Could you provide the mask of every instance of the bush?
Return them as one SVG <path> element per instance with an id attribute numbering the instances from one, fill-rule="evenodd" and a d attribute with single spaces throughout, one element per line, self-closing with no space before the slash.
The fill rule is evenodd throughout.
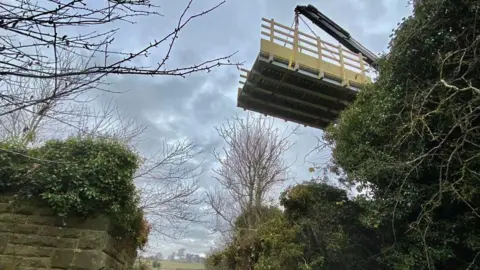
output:
<path id="1" fill-rule="evenodd" d="M 150 270 L 152 269 L 152 265 L 151 267 L 148 262 L 140 262 L 137 267 L 136 265 L 134 268 L 134 270 Z"/>
<path id="2" fill-rule="evenodd" d="M 155 268 L 160 268 L 161 267 L 161 263 L 158 261 L 153 261 L 152 265 L 154 269 Z"/>
<path id="3" fill-rule="evenodd" d="M 1 190 L 18 192 L 19 196 L 38 198 L 45 202 L 59 217 L 66 217 L 70 215 L 88 217 L 98 214 L 108 214 L 116 226 L 113 232 L 120 235 L 128 234 L 138 240 L 137 244 L 141 247 L 146 243 L 145 233 L 149 232 L 149 227 L 144 220 L 143 213 L 139 207 L 139 196 L 133 181 L 133 177 L 138 165 L 138 158 L 133 152 L 123 145 L 115 141 L 104 139 L 80 138 L 71 138 L 64 141 L 53 140 L 38 148 L 29 149 L 10 143 L 0 145 L 0 186 Z"/>
<path id="4" fill-rule="evenodd" d="M 246 217 L 252 213 L 259 212 L 251 210 L 243 212 L 237 219 L 235 223 L 235 235 L 225 248 L 208 256 L 205 263 L 206 269 L 214 269 L 218 270 L 227 269 L 256 269 L 260 270 L 273 269 L 311 269 L 304 260 L 303 255 L 303 243 L 297 243 L 297 239 L 300 228 L 296 225 L 287 223 L 281 210 L 275 207 L 264 207 L 260 209 L 261 217 L 255 228 L 247 231 L 241 229 L 245 224 Z"/>

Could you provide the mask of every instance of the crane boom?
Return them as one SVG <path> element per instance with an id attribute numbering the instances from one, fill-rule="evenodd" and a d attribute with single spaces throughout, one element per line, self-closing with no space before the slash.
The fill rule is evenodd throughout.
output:
<path id="1" fill-rule="evenodd" d="M 319 11 L 318 9 L 311 5 L 305 6 L 300 6 L 300 5 L 295 8 L 296 12 L 303 15 L 309 19 L 313 23 L 319 27 L 341 43 L 344 46 L 350 50 L 355 53 L 360 53 L 366 58 L 366 62 L 371 66 L 377 70 L 377 63 L 378 57 L 373 53 L 357 41 L 351 37 L 351 36 L 348 32 L 326 16 Z"/>

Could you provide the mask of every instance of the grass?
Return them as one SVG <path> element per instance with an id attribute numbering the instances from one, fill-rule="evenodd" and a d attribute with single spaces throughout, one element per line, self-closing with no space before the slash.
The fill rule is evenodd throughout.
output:
<path id="1" fill-rule="evenodd" d="M 161 261 L 162 268 L 169 269 L 174 269 L 178 268 L 183 269 L 204 269 L 204 265 L 200 263 L 185 263 L 169 261 Z"/>
<path id="2" fill-rule="evenodd" d="M 160 267 L 159 270 L 168 269 L 168 270 L 172 269 L 188 269 L 195 270 L 204 269 L 204 265 L 201 263 L 185 263 L 170 261 L 160 261 L 161 265 L 161 269 Z M 151 266 L 152 266 L 153 262 L 154 261 L 149 261 L 147 264 Z"/>

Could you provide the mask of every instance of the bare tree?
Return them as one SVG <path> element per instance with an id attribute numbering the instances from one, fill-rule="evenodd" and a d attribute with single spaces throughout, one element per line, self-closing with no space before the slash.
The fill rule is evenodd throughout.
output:
<path id="1" fill-rule="evenodd" d="M 172 76 L 183 76 L 200 71 L 209 71 L 213 68 L 224 65 L 238 65 L 229 62 L 230 55 L 224 56 L 185 66 L 167 68 L 167 63 L 179 33 L 183 29 L 193 20 L 214 10 L 224 3 L 223 1 L 209 9 L 193 15 L 187 16 L 193 0 L 189 2 L 179 17 L 176 27 L 166 35 L 152 41 L 136 51 L 118 51 L 119 46 L 115 42 L 115 36 L 121 23 L 135 23 L 136 18 L 148 16 L 161 16 L 156 5 L 147 0 L 114 0 L 100 1 L 94 4 L 83 0 L 42 0 L 38 1 L 24 0 L 0 0 L 0 80 L 4 87 L 18 82 L 20 78 L 41 78 L 49 85 L 48 94 L 36 97 L 7 93 L 0 87 L 0 117 L 19 110 L 29 109 L 33 106 L 48 107 L 52 100 L 86 91 L 90 89 L 108 75 L 121 74 Z M 137 61 L 139 57 L 147 57 L 156 49 L 163 46 L 165 51 L 160 61 L 153 66 L 143 66 Z M 59 60 L 65 53 L 72 53 L 82 60 L 83 66 L 59 66 Z M 84 84 L 77 84 L 73 87 L 65 87 L 64 84 L 77 79 L 79 76 L 90 76 Z"/>
<path id="2" fill-rule="evenodd" d="M 199 222 L 202 216 L 202 212 L 200 212 L 198 207 L 202 200 L 199 193 L 198 177 L 202 174 L 202 163 L 198 156 L 201 152 L 198 147 L 186 140 L 184 141 L 177 141 L 170 144 L 164 141 L 160 151 L 151 156 L 146 157 L 142 166 L 135 176 L 142 194 L 142 206 L 152 224 L 153 231 L 158 235 L 164 238 L 177 238 L 182 236 L 185 229 L 194 222 Z"/>
<path id="3" fill-rule="evenodd" d="M 245 222 L 247 229 L 253 229 L 256 222 L 259 218 L 261 207 L 265 205 L 269 192 L 277 185 L 287 180 L 289 166 L 284 159 L 284 154 L 293 144 L 288 140 L 294 132 L 287 129 L 281 131 L 275 127 L 272 119 L 259 116 L 249 113 L 246 119 L 242 119 L 237 116 L 231 119 L 227 120 L 225 124 L 217 128 L 218 133 L 224 141 L 225 145 L 222 152 L 214 152 L 214 156 L 219 163 L 219 168 L 214 170 L 215 175 L 218 185 L 207 193 L 207 202 L 217 216 L 215 227 L 216 231 L 227 232 L 233 228 L 235 219 L 241 215 L 247 213 Z"/>

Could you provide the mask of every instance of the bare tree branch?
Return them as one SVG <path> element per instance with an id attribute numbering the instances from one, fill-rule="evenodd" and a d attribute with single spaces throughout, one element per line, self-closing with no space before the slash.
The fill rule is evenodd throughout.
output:
<path id="1" fill-rule="evenodd" d="M 47 104 L 52 100 L 94 88 L 91 84 L 99 81 L 110 75 L 118 75 L 185 76 L 196 72 L 207 71 L 219 66 L 240 65 L 229 61 L 233 54 L 222 56 L 185 66 L 167 68 L 166 64 L 171 57 L 171 53 L 180 32 L 194 20 L 213 11 L 222 5 L 224 1 L 206 10 L 187 16 L 193 0 L 189 1 L 178 20 L 176 27 L 168 34 L 147 44 L 135 51 L 117 51 L 111 47 L 122 47 L 114 43 L 119 23 L 135 23 L 136 18 L 148 16 L 161 16 L 156 5 L 147 0 L 118 1 L 112 0 L 99 2 L 95 6 L 82 0 L 61 1 L 57 0 L 43 0 L 39 1 L 23 0 L 1 0 L 0 5 L 0 82 L 7 86 L 21 78 L 35 78 L 50 81 L 53 90 L 40 98 L 31 99 L 8 93 L 0 87 L 0 116 L 41 104 Z M 170 40 L 161 60 L 152 66 L 143 66 L 138 64 L 139 57 L 147 57 Z M 66 54 L 74 54 L 83 65 L 77 66 L 59 66 L 60 58 Z M 62 84 L 80 76 L 91 78 L 86 85 L 77 84 L 76 88 L 63 87 Z M 63 92 L 56 89 L 62 86 Z"/>
<path id="2" fill-rule="evenodd" d="M 196 146 L 186 140 L 184 141 L 178 141 L 171 144 L 164 142 L 161 151 L 146 159 L 141 168 L 136 175 L 142 195 L 142 206 L 154 226 L 151 228 L 158 234 L 165 237 L 176 238 L 182 235 L 186 228 L 193 223 L 199 222 L 204 213 L 198 208 L 202 201 L 199 193 L 198 178 L 202 173 L 201 166 L 201 161 L 197 161 L 200 151 Z"/>

